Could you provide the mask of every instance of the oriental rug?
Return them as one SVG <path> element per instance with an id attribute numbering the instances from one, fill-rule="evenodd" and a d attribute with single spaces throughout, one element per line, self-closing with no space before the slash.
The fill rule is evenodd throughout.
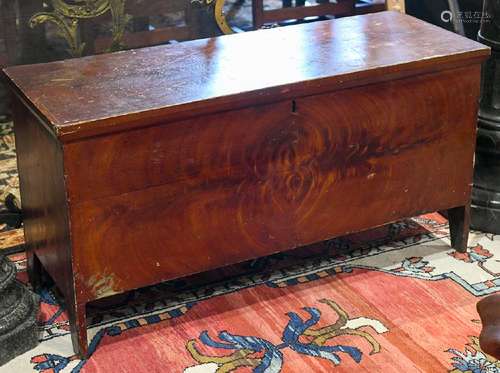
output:
<path id="1" fill-rule="evenodd" d="M 8 194 L 13 194 L 20 199 L 19 194 L 19 183 L 18 179 L 14 136 L 11 122 L 0 123 L 0 211 L 5 210 L 3 203 Z M 0 249 L 9 248 L 21 245 L 23 242 L 23 234 L 22 229 L 13 229 L 5 224 L 0 224 Z"/>
<path id="2" fill-rule="evenodd" d="M 438 214 L 430 214 L 387 225 L 379 228 L 199 275 L 142 289 L 94 303 L 88 307 L 91 358 L 82 361 L 73 353 L 66 312 L 56 289 L 49 286 L 41 292 L 40 345 L 0 368 L 0 373 L 131 372 L 178 372 L 182 373 L 251 372 L 277 373 L 286 372 L 455 372 L 491 373 L 500 372 L 500 363 L 480 350 L 477 339 L 481 327 L 475 306 L 480 297 L 500 291 L 500 236 L 472 231 L 467 253 L 462 254 L 450 249 L 447 221 Z M 0 183 L 3 193 L 18 193 L 13 138 L 9 125 L 0 126 Z M 22 231 L 0 226 L 0 248 L 22 244 Z M 18 268 L 20 281 L 27 282 L 25 254 L 10 255 Z"/>
<path id="3" fill-rule="evenodd" d="M 19 357 L 0 369 L 1 373 L 14 372 L 181 372 L 185 373 L 232 372 L 378 372 L 500 372 L 500 362 L 483 353 L 478 344 L 480 325 L 474 304 L 482 297 L 500 290 L 500 237 L 476 232 L 472 233 L 468 253 L 461 254 L 450 249 L 447 222 L 439 214 L 430 214 L 388 225 L 368 232 L 352 235 L 186 279 L 162 284 L 122 295 L 88 307 L 91 358 L 81 361 L 73 354 L 66 313 L 58 300 L 56 288 L 42 290 L 41 344 L 34 350 Z M 11 258 L 17 262 L 20 279 L 26 282 L 24 254 L 16 254 Z"/>

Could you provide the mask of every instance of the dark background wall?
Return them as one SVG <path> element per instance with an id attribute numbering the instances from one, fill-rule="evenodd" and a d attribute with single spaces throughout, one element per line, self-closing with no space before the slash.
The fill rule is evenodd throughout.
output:
<path id="1" fill-rule="evenodd" d="M 55 32 L 50 28 L 50 24 L 33 28 L 28 27 L 28 22 L 31 15 L 43 10 L 43 0 L 0 0 L 0 66 L 4 65 L 43 62 L 68 57 L 65 44 L 60 42 L 47 42 Z M 405 0 L 407 13 L 414 16 L 449 30 L 453 32 L 453 23 L 442 21 L 441 16 L 442 12 L 449 9 L 449 0 Z M 482 0 L 457 0 L 461 13 L 470 12 L 475 15 L 482 10 Z M 470 19 L 464 18 L 462 23 L 466 36 L 476 40 L 480 18 Z M 0 121 L 7 119 L 5 115 L 8 109 L 5 89 L 0 80 Z M 251 10 L 250 5 L 252 0 L 244 0 L 245 7 L 240 10 L 250 15 Z M 16 54 L 8 56 L 8 42 L 15 46 Z M 190 0 L 171 0 L 175 3 L 183 3 Z M 200 19 L 194 19 L 191 23 L 200 24 Z M 12 26 L 16 28 L 15 32 L 9 31 Z M 277 0 L 279 7 L 281 1 Z M 91 45 L 87 40 L 86 44 Z M 17 18 L 17 22 L 13 21 Z"/>
<path id="2" fill-rule="evenodd" d="M 405 2 L 407 15 L 408 14 L 412 15 L 418 18 L 452 31 L 454 25 L 450 22 L 446 22 L 442 21 L 441 16 L 442 12 L 449 9 L 448 0 L 406 0 Z M 462 23 L 467 37 L 474 39 L 476 39 L 479 28 L 479 19 L 472 16 L 472 18 L 464 16 Z M 459 10 L 463 13 L 470 12 L 474 13 L 482 11 L 483 0 L 458 0 Z"/>

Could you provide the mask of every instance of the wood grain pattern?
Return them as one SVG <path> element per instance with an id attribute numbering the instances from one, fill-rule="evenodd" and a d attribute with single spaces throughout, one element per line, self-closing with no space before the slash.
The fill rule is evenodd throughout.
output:
<path id="1" fill-rule="evenodd" d="M 120 194 L 174 182 L 186 182 L 191 179 L 207 181 L 226 178 L 242 179 L 250 172 L 248 148 L 263 157 L 266 149 L 257 148 L 264 139 L 273 139 L 278 142 L 287 140 L 279 137 L 293 126 L 309 120 L 310 131 L 320 131 L 316 126 L 318 114 L 323 122 L 330 120 L 329 126 L 334 128 L 330 141 L 334 143 L 345 141 L 342 126 L 352 126 L 341 122 L 344 117 L 350 117 L 353 122 L 368 122 L 377 115 L 376 111 L 392 111 L 391 117 L 399 116 L 400 123 L 387 122 L 383 117 L 369 129 L 364 130 L 367 134 L 375 135 L 372 131 L 377 131 L 378 135 L 386 134 L 385 143 L 392 141 L 394 147 L 399 146 L 398 139 L 404 142 L 409 135 L 396 126 L 421 126 L 423 122 L 440 122 L 448 118 L 440 118 L 447 109 L 460 99 L 450 87 L 470 84 L 470 79 L 476 79 L 473 70 L 478 66 L 462 72 L 454 78 L 454 72 L 430 75 L 424 78 L 410 79 L 386 83 L 363 89 L 367 93 L 360 96 L 355 89 L 344 90 L 330 96 L 318 96 L 256 107 L 155 126 L 145 129 L 124 132 L 113 136 L 104 136 L 65 145 L 65 162 L 68 166 L 68 186 L 70 199 L 75 202 Z M 454 123 L 463 122 L 464 108 L 454 112 Z M 337 109 L 329 108 L 331 102 L 336 107 L 342 105 L 342 117 L 338 118 Z M 322 148 L 323 157 L 332 156 L 328 151 L 333 150 Z M 289 165 L 280 165 L 278 172 L 286 172 Z M 277 150 L 277 143 L 268 143 L 267 148 Z M 350 154 L 349 150 L 336 148 L 336 152 Z M 265 163 L 276 161 L 270 158 L 258 160 Z M 337 165 L 345 164 L 345 159 L 337 159 Z M 448 136 L 455 136 L 457 132 L 450 129 Z M 358 138 L 360 145 L 365 142 L 365 138 Z M 294 133 L 295 138 L 300 138 L 300 133 Z M 390 132 L 391 126 L 399 129 Z M 475 108 L 465 105 L 469 111 Z M 442 107 L 445 98 L 447 107 Z M 320 150 L 315 149 L 311 157 Z M 292 112 L 294 104 L 296 112 Z"/>
<path id="2" fill-rule="evenodd" d="M 163 122 L 168 115 L 171 120 L 276 101 L 306 94 L 315 94 L 376 81 L 391 80 L 402 76 L 453 67 L 453 64 L 477 63 L 489 54 L 489 49 L 480 44 L 398 12 L 383 12 L 374 14 L 245 33 L 183 43 L 89 57 L 46 64 L 42 68 L 35 66 L 18 66 L 5 69 L 15 88 L 30 101 L 36 103 L 36 109 L 63 141 Z"/>
<path id="3" fill-rule="evenodd" d="M 86 308 L 87 302 L 131 289 L 300 246 L 426 212 L 450 209 L 452 244 L 456 250 L 466 250 L 480 66 L 490 51 L 481 45 L 400 14 L 392 12 L 192 42 L 171 47 L 152 48 L 43 65 L 10 68 L 5 72 L 16 97 L 14 115 L 29 261 L 31 280 L 37 282 L 46 269 L 63 292 L 69 310 L 75 351 L 87 355 Z"/>
<path id="4" fill-rule="evenodd" d="M 469 199 L 476 102 L 466 95 L 456 96 L 457 91 L 478 94 L 479 66 L 342 91 L 326 95 L 300 98 L 295 101 L 225 113 L 66 145 L 65 149 L 72 217 L 75 261 L 85 296 L 92 299 L 182 276 L 304 245 L 420 213 L 430 209 L 442 209 L 466 204 Z"/>

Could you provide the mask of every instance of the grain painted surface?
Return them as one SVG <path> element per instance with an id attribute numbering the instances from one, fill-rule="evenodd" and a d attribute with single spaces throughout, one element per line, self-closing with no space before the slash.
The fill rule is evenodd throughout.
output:
<path id="1" fill-rule="evenodd" d="M 469 200 L 477 102 L 479 65 L 452 71 L 298 99 L 294 104 L 287 102 L 211 116 L 65 145 L 69 179 L 68 189 L 72 200 L 73 253 L 85 297 L 92 299 L 157 282 L 277 252 L 375 226 L 426 211 L 465 205 Z M 76 159 L 90 166 L 79 167 Z M 457 91 L 470 94 L 455 95 Z"/>
<path id="2" fill-rule="evenodd" d="M 93 300 L 132 289 L 366 229 L 423 212 L 449 210 L 452 247 L 462 252 L 467 248 L 470 195 L 481 62 L 489 55 L 489 48 L 404 15 L 390 12 L 256 32 L 48 64 L 7 68 L 6 75 L 16 97 L 14 114 L 30 278 L 36 284 L 45 269 L 63 292 L 69 314 L 74 351 L 87 355 L 86 304 Z"/>
<path id="3" fill-rule="evenodd" d="M 151 124 L 170 115 L 185 116 L 247 106 L 302 94 L 320 93 L 348 85 L 358 85 L 371 81 L 393 79 L 396 75 L 415 74 L 420 70 L 443 68 L 455 62 L 488 55 L 489 49 L 485 46 L 406 15 L 395 12 L 382 12 L 374 14 L 233 35 L 169 45 L 38 65 L 11 67 L 6 70 L 15 87 L 28 98 L 61 138 L 74 139 L 84 136 Z"/>

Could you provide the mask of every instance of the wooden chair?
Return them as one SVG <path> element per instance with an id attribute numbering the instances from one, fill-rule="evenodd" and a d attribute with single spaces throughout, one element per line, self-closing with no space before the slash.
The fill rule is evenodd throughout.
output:
<path id="1" fill-rule="evenodd" d="M 147 1 L 129 0 L 126 4 L 125 12 L 132 18 L 123 36 L 122 42 L 128 48 L 137 48 L 163 44 L 172 40 L 181 41 L 190 39 L 196 37 L 196 28 L 192 18 L 192 7 L 190 3 L 181 0 L 167 1 Z M 111 16 L 108 12 L 105 17 L 98 19 L 92 20 L 86 24 L 82 22 L 83 35 L 87 48 L 86 53 L 91 54 L 102 53 L 107 51 L 111 43 L 112 36 L 99 34 L 95 32 L 97 24 L 105 19 L 111 23 Z M 153 15 L 164 15 L 169 13 L 177 13 L 182 14 L 182 22 L 178 25 L 154 27 Z"/>
<path id="2" fill-rule="evenodd" d="M 15 9 L 13 0 L 0 0 L 0 66 L 6 66 L 14 62 L 16 54 L 17 34 Z"/>
<path id="3" fill-rule="evenodd" d="M 23 1 L 15 0 L 0 0 L 0 68 L 16 64 L 40 62 L 46 60 L 40 55 L 40 51 L 45 49 L 43 41 L 44 37 L 41 33 L 30 29 L 27 24 L 30 15 L 43 9 L 43 0 L 37 0 Z M 0 80 L 0 122 L 7 120 L 9 118 L 8 97 L 5 87 Z"/>
<path id="4" fill-rule="evenodd" d="M 284 7 L 278 9 L 264 10 L 264 0 L 253 0 L 252 4 L 253 12 L 253 23 L 254 29 L 258 29 L 267 23 L 273 23 L 280 22 L 292 19 L 302 19 L 307 17 L 332 16 L 347 16 L 374 12 L 386 10 L 386 3 L 374 0 L 338 0 L 335 2 L 330 2 L 327 0 L 317 0 L 318 5 L 305 6 L 305 0 L 295 0 L 295 7 L 291 7 L 291 0 L 283 0 Z"/>

